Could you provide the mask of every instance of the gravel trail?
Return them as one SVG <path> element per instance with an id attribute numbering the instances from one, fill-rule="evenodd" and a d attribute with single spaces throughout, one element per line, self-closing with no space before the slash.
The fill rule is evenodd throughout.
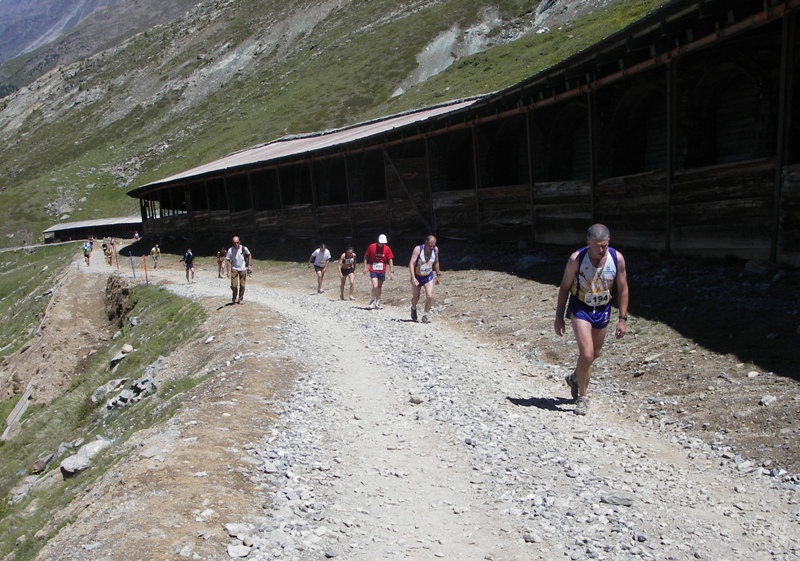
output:
<path id="1" fill-rule="evenodd" d="M 281 407 L 280 421 L 254 453 L 264 465 L 255 482 L 273 496 L 262 520 L 242 521 L 241 538 L 249 559 L 340 559 L 372 561 L 382 559 L 629 559 L 800 560 L 800 503 L 796 486 L 778 484 L 748 462 L 732 463 L 710 445 L 675 432 L 654 432 L 618 415 L 613 396 L 595 394 L 587 417 L 574 416 L 561 370 L 532 362 L 518 353 L 480 344 L 435 314 L 428 325 L 410 322 L 405 308 L 365 309 L 364 304 L 332 300 L 333 295 L 302 294 L 299 288 L 271 289 L 249 282 L 245 306 L 267 306 L 282 317 L 277 335 L 284 355 L 303 365 L 291 396 Z M 199 279 L 195 285 L 173 284 L 169 289 L 184 296 L 221 298 L 219 279 Z"/>

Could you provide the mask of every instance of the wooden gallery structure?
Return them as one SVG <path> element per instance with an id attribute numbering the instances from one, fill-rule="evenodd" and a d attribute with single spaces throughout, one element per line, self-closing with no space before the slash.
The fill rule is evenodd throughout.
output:
<path id="1" fill-rule="evenodd" d="M 499 92 L 327 132 L 278 139 L 129 191 L 140 200 L 144 233 L 154 237 L 178 232 L 188 236 L 242 234 L 250 237 L 372 241 L 378 233 L 417 239 L 430 231 L 442 238 L 474 240 L 523 240 L 547 244 L 580 244 L 590 223 L 603 222 L 611 228 L 615 245 L 663 251 L 675 255 L 735 256 L 797 266 L 800 262 L 800 56 L 797 22 L 800 0 L 674 0 L 605 40 L 524 81 Z"/>

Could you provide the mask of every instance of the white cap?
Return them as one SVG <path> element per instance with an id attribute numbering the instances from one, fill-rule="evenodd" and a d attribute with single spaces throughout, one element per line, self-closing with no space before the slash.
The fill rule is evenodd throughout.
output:
<path id="1" fill-rule="evenodd" d="M 382 234 L 378 236 L 378 243 L 383 244 L 387 244 L 388 242 L 386 235 Z"/>

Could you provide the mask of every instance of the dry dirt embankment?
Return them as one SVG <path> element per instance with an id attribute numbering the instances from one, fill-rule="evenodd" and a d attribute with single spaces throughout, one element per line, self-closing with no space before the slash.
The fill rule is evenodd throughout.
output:
<path id="1" fill-rule="evenodd" d="M 168 283 L 182 295 L 195 295 L 212 314 L 204 334 L 170 361 L 174 369 L 210 367 L 215 375 L 188 398 L 181 413 L 167 425 L 141 435 L 128 458 L 66 513 L 75 519 L 43 551 L 41 559 L 84 559 L 88 549 L 103 559 L 162 559 L 174 554 L 221 560 L 234 540 L 222 530 L 224 523 L 250 523 L 246 543 L 255 559 L 310 559 L 332 554 L 344 559 L 405 558 L 552 559 L 555 554 L 575 558 L 698 558 L 797 559 L 799 513 L 796 487 L 723 448 L 688 434 L 637 409 L 637 400 L 614 389 L 620 378 L 649 380 L 612 367 L 631 352 L 627 344 L 643 352 L 649 345 L 615 341 L 599 364 L 590 417 L 574 417 L 561 377 L 575 350 L 571 340 L 558 340 L 548 332 L 553 288 L 492 271 L 446 272 L 431 326 L 406 321 L 408 292 L 404 273 L 387 285 L 384 311 L 366 311 L 366 281 L 360 277 L 358 302 L 336 302 L 335 279 L 326 282 L 327 294 L 315 296 L 313 274 L 303 267 L 289 265 L 269 272 L 255 271 L 244 306 L 228 306 L 227 281 L 217 278 L 212 265 L 199 268 L 197 284 L 185 284 L 182 272 L 170 266 L 151 273 L 151 280 Z M 674 331 L 646 335 L 669 345 L 683 344 Z M 560 364 L 549 366 L 538 357 L 551 352 Z M 727 397 L 725 384 L 706 401 Z M 291 396 L 285 383 L 300 374 Z M 785 419 L 783 428 L 793 430 L 794 419 Z M 770 378 L 762 376 L 749 379 L 755 385 Z"/>

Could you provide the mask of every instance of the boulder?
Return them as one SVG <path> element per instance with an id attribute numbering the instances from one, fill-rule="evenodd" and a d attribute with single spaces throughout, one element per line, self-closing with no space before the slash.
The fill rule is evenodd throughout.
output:
<path id="1" fill-rule="evenodd" d="M 111 446 L 113 442 L 100 438 L 82 446 L 77 453 L 67 458 L 61 462 L 60 469 L 62 474 L 65 479 L 73 476 L 86 469 L 91 465 L 93 458 L 103 450 Z"/>
<path id="2" fill-rule="evenodd" d="M 92 393 L 91 398 L 92 403 L 97 403 L 106 398 L 106 396 L 122 388 L 127 381 L 127 378 L 112 379 L 99 387 Z"/>

